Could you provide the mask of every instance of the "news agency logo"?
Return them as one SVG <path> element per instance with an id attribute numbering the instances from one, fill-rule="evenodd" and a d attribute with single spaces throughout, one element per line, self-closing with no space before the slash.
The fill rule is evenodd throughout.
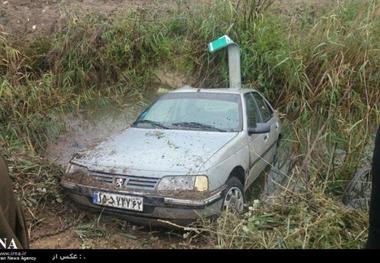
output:
<path id="1" fill-rule="evenodd" d="M 0 238 L 0 249 L 17 249 L 17 247 L 14 239 L 13 238 L 9 240 L 8 238 Z"/>

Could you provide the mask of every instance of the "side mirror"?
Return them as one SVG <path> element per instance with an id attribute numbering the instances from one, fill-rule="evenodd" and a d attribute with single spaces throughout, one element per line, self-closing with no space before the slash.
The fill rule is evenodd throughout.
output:
<path id="1" fill-rule="evenodd" d="M 257 123 L 255 128 L 248 128 L 248 133 L 249 135 L 256 134 L 262 134 L 269 133 L 270 131 L 270 125 L 266 123 Z"/>

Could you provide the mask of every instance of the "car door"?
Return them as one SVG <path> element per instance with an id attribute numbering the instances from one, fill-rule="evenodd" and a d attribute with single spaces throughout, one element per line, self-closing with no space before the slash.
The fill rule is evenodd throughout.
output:
<path id="1" fill-rule="evenodd" d="M 265 142 L 265 150 L 262 156 L 267 164 L 272 163 L 276 148 L 276 144 L 279 136 L 279 121 L 275 118 L 273 110 L 267 101 L 263 97 L 262 95 L 257 92 L 253 92 L 253 96 L 257 105 L 261 118 L 261 122 L 266 123 L 270 125 L 270 132 L 264 136 Z"/>
<path id="2" fill-rule="evenodd" d="M 265 160 L 261 159 L 267 147 L 267 134 L 248 134 L 249 158 L 249 173 L 247 178 L 246 187 L 247 188 L 254 182 L 266 165 Z M 247 124 L 248 128 L 256 128 L 256 123 L 261 122 L 261 117 L 256 103 L 252 92 L 244 94 L 245 105 L 246 109 L 246 116 Z"/>

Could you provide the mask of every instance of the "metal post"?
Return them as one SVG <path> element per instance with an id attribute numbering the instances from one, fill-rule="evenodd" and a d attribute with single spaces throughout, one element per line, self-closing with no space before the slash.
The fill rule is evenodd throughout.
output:
<path id="1" fill-rule="evenodd" d="M 209 43 L 208 48 L 209 52 L 213 53 L 217 51 L 227 47 L 228 49 L 228 58 L 229 72 L 229 76 L 230 88 L 238 89 L 241 88 L 241 76 L 240 49 L 238 45 L 230 38 L 226 35 L 223 36 Z"/>
<path id="2" fill-rule="evenodd" d="M 240 59 L 241 55 L 240 54 L 240 50 L 239 46 L 235 43 L 228 45 L 228 57 L 229 77 L 229 83 L 230 88 L 239 89 L 241 88 L 241 64 Z"/>

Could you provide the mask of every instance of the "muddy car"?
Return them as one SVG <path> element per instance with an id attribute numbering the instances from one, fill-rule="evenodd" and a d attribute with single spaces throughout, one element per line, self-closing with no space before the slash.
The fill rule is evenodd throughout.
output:
<path id="1" fill-rule="evenodd" d="M 141 113 L 135 122 L 127 129 L 92 148 L 74 155 L 60 183 L 73 200 L 82 205 L 120 216 L 139 223 L 152 223 L 164 220 L 180 223 L 192 222 L 199 217 L 216 217 L 226 208 L 239 212 L 243 210 L 246 190 L 266 167 L 272 163 L 275 158 L 281 131 L 278 114 L 260 93 L 251 89 L 197 89 L 186 87 L 168 93 L 160 97 Z"/>

